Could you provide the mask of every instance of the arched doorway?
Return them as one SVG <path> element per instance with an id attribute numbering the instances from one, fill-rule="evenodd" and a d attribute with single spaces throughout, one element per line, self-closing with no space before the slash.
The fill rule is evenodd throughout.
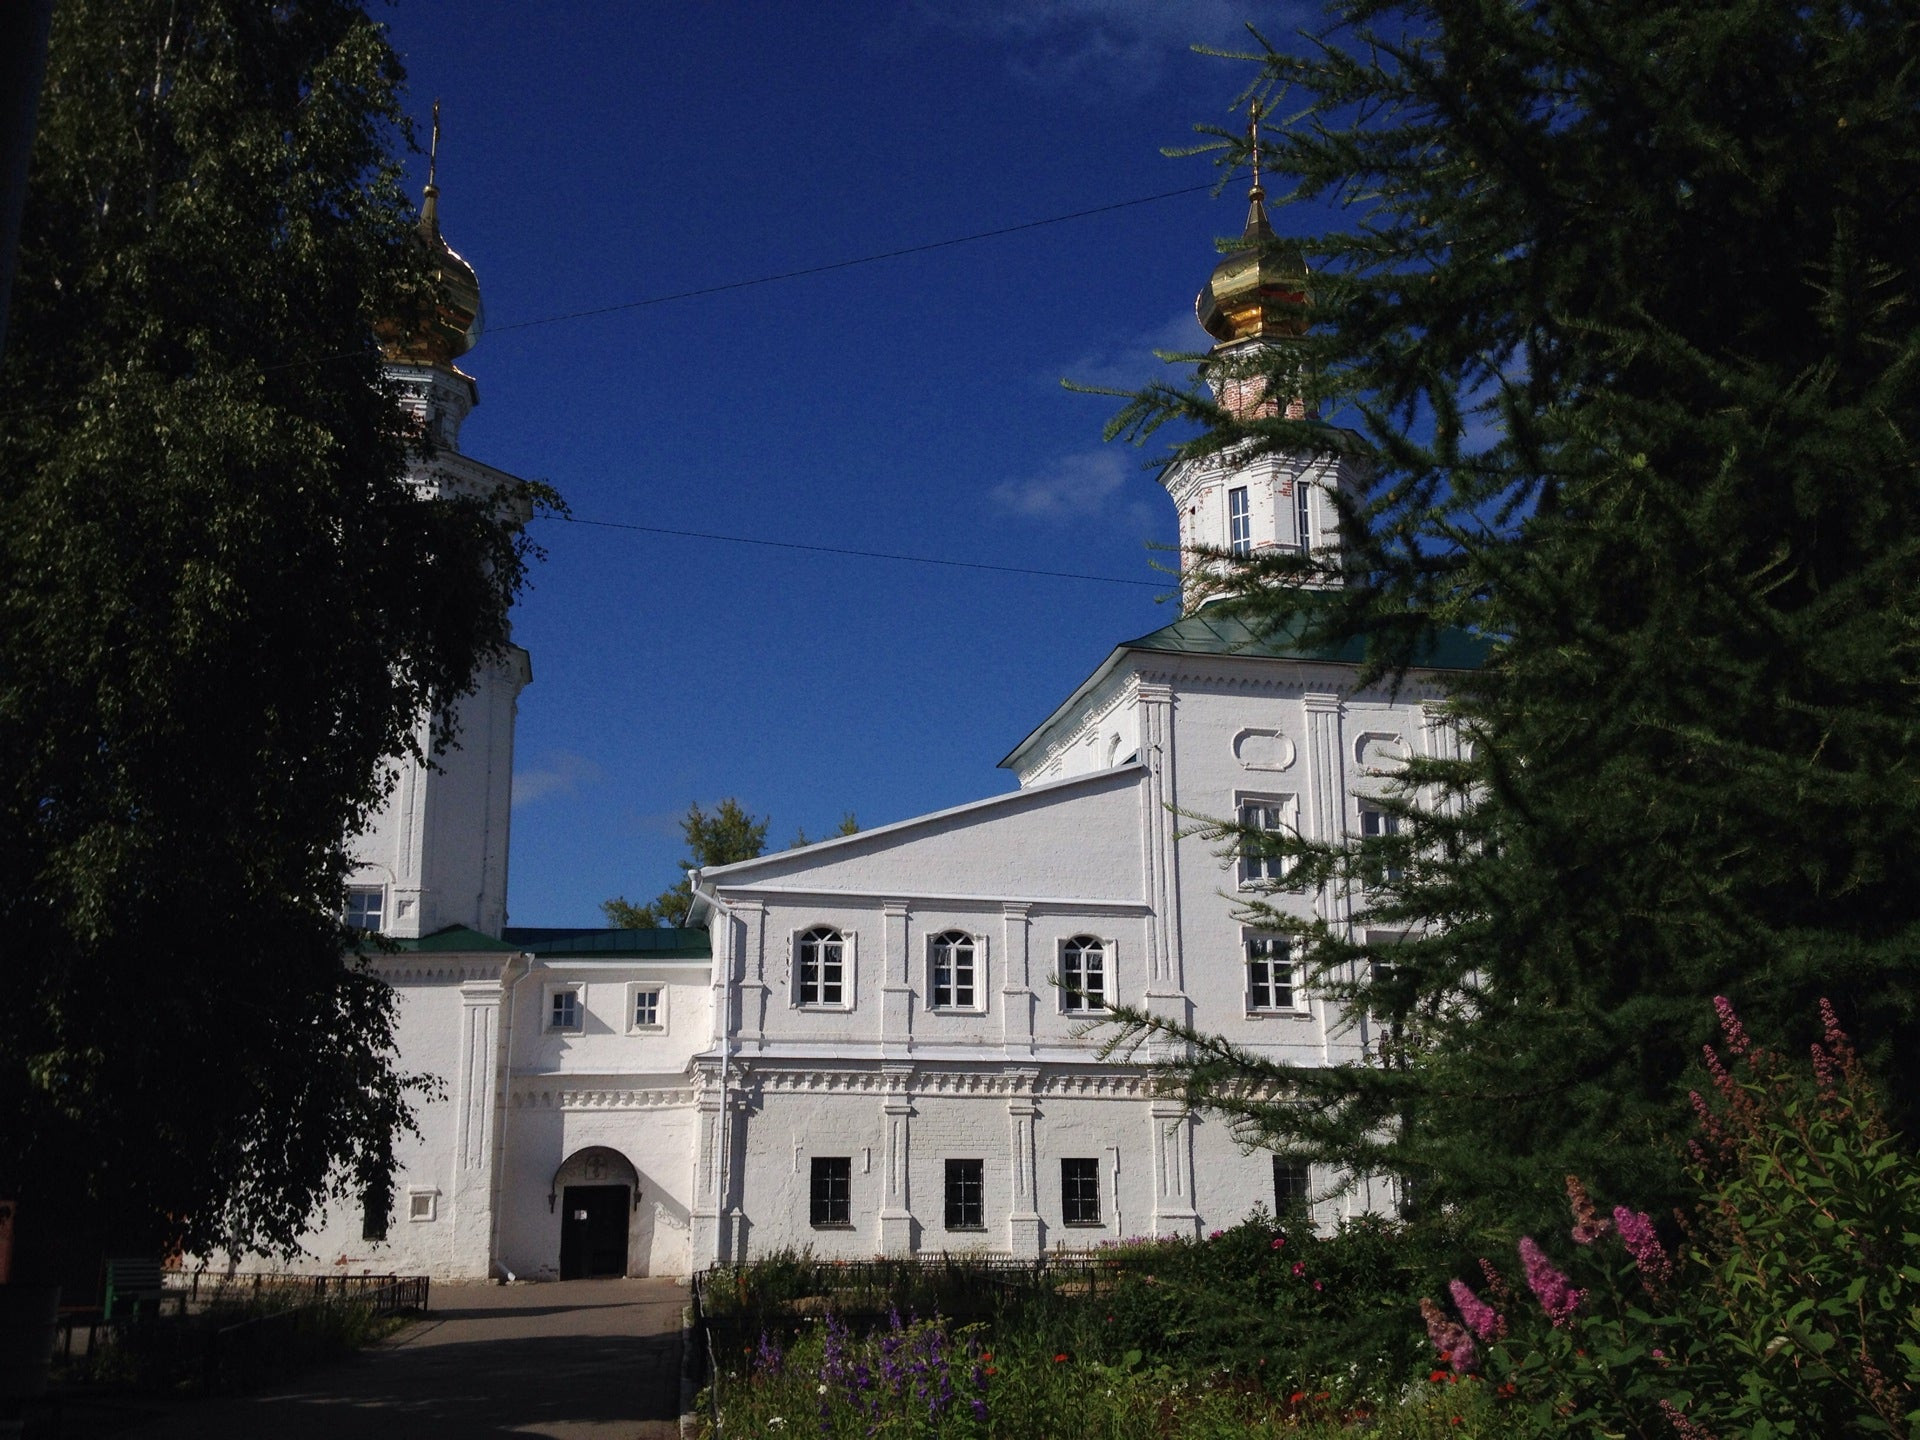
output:
<path id="1" fill-rule="evenodd" d="M 550 1205 L 557 1205 L 561 1219 L 559 1272 L 562 1279 L 618 1277 L 628 1273 L 630 1218 L 637 1206 L 640 1189 L 636 1168 L 618 1151 L 600 1145 L 574 1152 L 555 1172 L 549 1197 Z"/>

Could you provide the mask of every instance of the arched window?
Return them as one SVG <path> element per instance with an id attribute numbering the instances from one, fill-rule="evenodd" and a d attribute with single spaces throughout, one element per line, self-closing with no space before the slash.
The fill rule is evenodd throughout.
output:
<path id="1" fill-rule="evenodd" d="M 930 992 L 932 1009 L 977 1009 L 975 939 L 964 931 L 950 930 L 932 937 L 929 943 L 930 957 Z"/>
<path id="2" fill-rule="evenodd" d="M 804 1005 L 841 1006 L 845 1003 L 845 939 L 837 929 L 823 926 L 810 929 L 801 935 L 797 943 L 797 1003 Z"/>
<path id="3" fill-rule="evenodd" d="M 1101 939 L 1081 934 L 1067 941 L 1062 950 L 1061 979 L 1063 983 L 1062 1009 L 1069 1012 L 1095 1011 L 1107 1009 L 1107 971 L 1105 946 Z"/>

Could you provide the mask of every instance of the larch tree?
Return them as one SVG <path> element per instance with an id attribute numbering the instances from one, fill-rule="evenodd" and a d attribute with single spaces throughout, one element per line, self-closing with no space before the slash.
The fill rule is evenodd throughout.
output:
<path id="1" fill-rule="evenodd" d="M 1363 1064 L 1297 1069 L 1162 1019 L 1128 1014 L 1123 1042 L 1184 1040 L 1164 1078 L 1193 1103 L 1226 1111 L 1262 1144 L 1411 1180 L 1421 1198 L 1491 1225 L 1550 1217 L 1569 1170 L 1603 1193 L 1654 1206 L 1676 1195 L 1692 1071 L 1721 993 L 1770 1041 L 1817 1039 L 1816 997 L 1829 994 L 1887 1083 L 1910 1134 L 1920 1104 L 1920 412 L 1920 12 L 1903 0 L 1606 0 L 1335 0 L 1323 29 L 1256 52 L 1262 159 L 1286 231 L 1288 202 L 1337 207 L 1345 222 L 1297 242 L 1310 264 L 1297 341 L 1200 367 L 1306 400 L 1306 417 L 1226 411 L 1202 385 L 1160 384 L 1135 398 L 1113 428 L 1137 439 L 1170 419 L 1201 427 L 1176 453 L 1344 448 L 1364 455 L 1371 488 L 1342 512 L 1343 570 L 1324 555 L 1215 556 L 1231 605 L 1256 621 L 1364 642 L 1374 676 L 1401 672 L 1438 631 L 1466 630 L 1490 647 L 1452 699 L 1464 759 L 1411 762 L 1392 801 L 1399 832 L 1328 846 L 1201 823 L 1213 842 L 1285 855 L 1291 888 L 1319 898 L 1312 921 L 1260 903 L 1248 918 L 1295 935 L 1312 984 L 1379 1021 L 1383 1041 Z M 1248 141 L 1221 128 L 1213 143 L 1244 164 Z"/>
<path id="2" fill-rule="evenodd" d="M 769 819 L 751 816 L 731 797 L 722 800 L 711 815 L 694 802 L 680 822 L 689 854 L 680 861 L 681 880 L 648 903 L 639 906 L 621 896 L 603 902 L 602 909 L 609 924 L 619 928 L 638 929 L 684 926 L 693 906 L 693 892 L 686 872 L 696 868 L 723 865 L 757 857 L 764 851 Z"/>
<path id="3" fill-rule="evenodd" d="M 0 903 L 10 993 L 0 1012 L 0 1194 L 21 1202 L 16 1275 L 85 1268 L 102 1246 L 286 1247 L 328 1194 L 381 1192 L 420 1083 L 395 1072 L 389 991 L 346 954 L 340 911 L 347 841 L 383 800 L 383 758 L 407 751 L 424 714 L 452 741 L 451 703 L 501 648 L 530 553 L 518 522 L 529 495 L 427 498 L 405 479 L 413 433 L 383 376 L 375 326 L 419 311 L 431 277 L 393 157 L 405 137 L 400 67 L 380 27 L 349 0 L 68 0 L 55 15 L 0 394 Z"/>

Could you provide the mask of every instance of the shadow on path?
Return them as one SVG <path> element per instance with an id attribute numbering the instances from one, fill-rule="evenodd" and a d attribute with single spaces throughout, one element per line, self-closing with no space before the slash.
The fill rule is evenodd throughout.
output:
<path id="1" fill-rule="evenodd" d="M 553 1440 L 664 1440 L 678 1434 L 680 1349 L 679 1322 L 687 1292 L 668 1280 L 614 1280 L 510 1286 L 435 1286 L 430 1316 L 382 1344 L 267 1395 L 211 1401 L 183 1408 L 163 1422 L 126 1432 L 139 1440 L 184 1440 L 188 1437 L 260 1436 L 270 1440 L 313 1440 L 363 1436 L 368 1440 L 491 1440 L 495 1437 L 549 1437 Z"/>

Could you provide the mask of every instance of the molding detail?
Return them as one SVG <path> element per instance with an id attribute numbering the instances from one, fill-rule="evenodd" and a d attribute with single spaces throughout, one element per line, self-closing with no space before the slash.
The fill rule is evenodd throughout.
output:
<path id="1" fill-rule="evenodd" d="M 509 1098 L 513 1109 L 556 1109 L 564 1111 L 599 1111 L 691 1107 L 695 1097 L 692 1089 L 629 1089 L 613 1088 L 569 1089 L 558 1086 L 516 1087 Z"/>

